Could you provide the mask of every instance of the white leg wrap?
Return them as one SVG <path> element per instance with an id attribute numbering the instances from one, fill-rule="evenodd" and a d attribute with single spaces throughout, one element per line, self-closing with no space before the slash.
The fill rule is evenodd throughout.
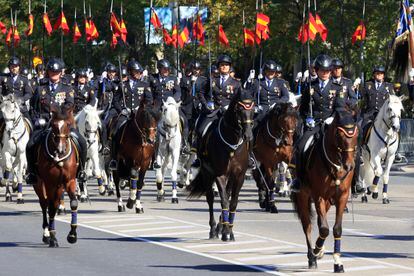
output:
<path id="1" fill-rule="evenodd" d="M 43 229 L 43 236 L 46 237 L 50 237 L 50 233 L 48 229 L 48 227 L 47 227 Z"/>
<path id="2" fill-rule="evenodd" d="M 334 264 L 341 265 L 342 265 L 341 256 L 340 258 L 340 253 L 335 253 L 333 254 Z"/>
<path id="3" fill-rule="evenodd" d="M 130 189 L 130 196 L 129 196 L 131 200 L 136 200 L 136 195 L 137 189 Z"/>
<path id="4" fill-rule="evenodd" d="M 174 189 L 172 191 L 172 196 L 173 198 L 177 198 L 177 191 L 178 190 Z"/>

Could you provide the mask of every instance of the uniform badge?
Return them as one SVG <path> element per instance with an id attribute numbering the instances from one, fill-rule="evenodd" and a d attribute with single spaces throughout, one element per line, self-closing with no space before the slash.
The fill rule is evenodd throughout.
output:
<path id="1" fill-rule="evenodd" d="M 166 88 L 169 92 L 170 91 L 174 88 L 174 81 L 170 80 L 172 81 L 168 81 L 166 84 Z"/>
<path id="2" fill-rule="evenodd" d="M 144 87 L 138 87 L 137 91 L 138 95 L 142 95 L 144 92 Z"/>
<path id="3" fill-rule="evenodd" d="M 274 91 L 279 97 L 280 91 L 281 90 L 277 87 L 276 88 L 275 86 Z M 284 83 L 284 85 L 285 85 L 285 84 Z"/>
<path id="4" fill-rule="evenodd" d="M 338 91 L 335 90 L 329 90 L 329 98 L 334 98 L 336 96 L 336 92 Z"/>
<path id="5" fill-rule="evenodd" d="M 73 90 L 69 92 L 69 96 L 72 97 L 74 97 L 74 91 Z M 66 99 L 66 94 L 65 97 Z"/>
<path id="6" fill-rule="evenodd" d="M 58 92 L 60 93 L 56 93 L 55 98 L 55 102 L 56 102 L 60 105 L 64 103 L 66 99 L 66 92 Z M 70 94 L 74 91 L 72 91 L 69 93 L 71 96 L 73 96 L 73 94 L 72 95 Z"/>
<path id="7" fill-rule="evenodd" d="M 42 89 L 41 94 L 43 97 L 46 93 L 46 91 L 44 90 L 43 91 Z"/>
<path id="8" fill-rule="evenodd" d="M 226 87 L 226 93 L 229 94 L 233 94 L 233 86 L 229 85 L 227 86 Z"/>
<path id="9" fill-rule="evenodd" d="M 389 87 L 387 85 L 385 88 L 387 92 L 391 92 L 389 90 Z"/>
<path id="10" fill-rule="evenodd" d="M 91 90 L 90 94 L 91 92 L 91 95 L 94 95 L 94 90 Z"/>
<path id="11" fill-rule="evenodd" d="M 314 93 L 314 88 L 310 88 L 310 95 L 312 96 Z"/>

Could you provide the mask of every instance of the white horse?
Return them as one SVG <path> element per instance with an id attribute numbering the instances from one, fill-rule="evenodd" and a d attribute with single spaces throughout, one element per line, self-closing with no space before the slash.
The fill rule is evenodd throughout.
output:
<path id="1" fill-rule="evenodd" d="M 171 169 L 172 191 L 172 203 L 178 203 L 177 190 L 177 171 L 179 159 L 180 158 L 181 142 L 180 118 L 179 113 L 180 103 L 176 103 L 172 97 L 168 97 L 162 108 L 162 117 L 158 125 L 158 139 L 159 144 L 156 159 L 157 163 L 162 167 L 156 170 L 156 179 L 158 192 L 157 197 L 157 201 L 163 201 L 165 192 L 163 189 L 164 178 L 167 167 Z"/>
<path id="2" fill-rule="evenodd" d="M 403 107 L 401 100 L 398 96 L 390 95 L 388 100 L 383 105 L 374 121 L 372 129 L 366 146 L 362 146 L 362 152 L 363 164 L 360 169 L 359 180 L 363 187 L 366 188 L 366 183 L 372 184 L 363 195 L 362 200 L 363 202 L 367 202 L 366 194 L 371 194 L 374 199 L 378 198 L 378 186 L 380 178 L 382 177 L 383 183 L 383 188 L 382 192 L 383 198 L 383 204 L 389 204 L 388 194 L 389 172 L 394 161 L 396 152 L 399 144 L 399 135 L 401 114 Z M 384 167 L 381 165 L 384 160 Z"/>
<path id="3" fill-rule="evenodd" d="M 87 143 L 87 160 L 85 166 L 85 172 L 88 178 L 96 178 L 98 183 L 98 188 L 100 195 L 105 195 L 106 191 L 111 189 L 105 169 L 104 164 L 104 158 L 102 154 L 99 153 L 102 146 L 100 142 L 99 131 L 102 126 L 100 116 L 104 111 L 98 111 L 96 106 L 86 105 L 76 116 L 75 118 L 79 131 L 85 139 Z M 86 187 L 81 187 L 81 201 L 86 200 L 88 195 Z"/>
<path id="4" fill-rule="evenodd" d="M 12 198 L 9 185 L 11 180 L 13 186 L 13 190 L 17 190 L 17 204 L 24 204 L 23 195 L 23 188 L 22 184 L 27 166 L 26 151 L 26 146 L 29 140 L 30 131 L 21 112 L 19 106 L 20 106 L 19 102 L 15 100 L 13 96 L 1 97 L 0 111 L 2 112 L 5 123 L 4 133 L 2 139 L 3 146 L 1 150 L 2 155 L 1 164 L 4 174 L 4 178 L 2 179 L 1 184 L 6 186 L 6 201 L 12 201 Z"/>

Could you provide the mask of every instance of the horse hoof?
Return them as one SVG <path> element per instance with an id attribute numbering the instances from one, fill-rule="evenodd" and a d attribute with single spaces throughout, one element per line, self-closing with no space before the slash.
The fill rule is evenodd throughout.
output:
<path id="1" fill-rule="evenodd" d="M 17 199 L 17 204 L 24 204 L 24 199 L 20 198 L 22 199 Z"/>
<path id="2" fill-rule="evenodd" d="M 230 233 L 230 241 L 233 241 L 234 243 L 235 239 L 234 234 L 232 233 Z"/>
<path id="3" fill-rule="evenodd" d="M 141 214 L 144 213 L 144 209 L 142 207 L 140 208 L 136 208 L 135 210 L 137 214 Z"/>
<path id="4" fill-rule="evenodd" d="M 334 273 L 344 273 L 344 268 L 342 264 L 334 264 Z"/>
<path id="5" fill-rule="evenodd" d="M 42 242 L 45 244 L 50 244 L 50 237 L 43 236 L 42 238 Z"/>
<path id="6" fill-rule="evenodd" d="M 57 215 L 66 215 L 66 210 L 64 207 L 62 210 L 60 207 L 57 211 Z"/>
<path id="7" fill-rule="evenodd" d="M 278 213 L 278 210 L 276 206 L 274 205 L 273 204 L 270 208 L 270 213 Z"/>
<path id="8" fill-rule="evenodd" d="M 378 197 L 378 192 L 373 192 L 372 194 L 372 198 L 375 199 L 379 198 Z"/>
<path id="9" fill-rule="evenodd" d="M 344 212 L 346 213 L 349 213 L 349 210 L 347 206 L 344 208 Z"/>
<path id="10" fill-rule="evenodd" d="M 128 198 L 128 200 L 126 206 L 128 209 L 132 209 L 134 206 L 136 201 L 131 199 L 132 198 Z"/>
<path id="11" fill-rule="evenodd" d="M 177 185 L 178 188 L 184 188 L 184 184 L 180 182 L 178 182 Z"/>
<path id="12" fill-rule="evenodd" d="M 362 204 L 363 203 L 367 203 L 368 202 L 367 197 L 368 196 L 362 196 L 361 199 Z"/>
<path id="13" fill-rule="evenodd" d="M 390 202 L 391 201 L 387 198 L 383 198 L 382 203 L 385 204 L 389 204 Z"/>
<path id="14" fill-rule="evenodd" d="M 124 205 L 120 206 L 118 204 L 118 212 L 123 212 L 127 211 L 125 210 L 125 206 Z"/>
<path id="15" fill-rule="evenodd" d="M 157 201 L 160 202 L 164 202 L 165 200 L 165 199 L 164 195 L 157 195 Z"/>
<path id="16" fill-rule="evenodd" d="M 110 196 L 114 195 L 114 191 L 112 190 L 108 190 L 108 196 Z"/>
<path id="17" fill-rule="evenodd" d="M 176 204 L 180 203 L 178 201 L 178 198 L 172 198 L 171 202 L 174 204 L 174 203 Z"/>
<path id="18" fill-rule="evenodd" d="M 229 241 L 230 239 L 230 234 L 226 233 L 228 234 L 222 234 L 222 241 L 225 242 Z"/>
<path id="19" fill-rule="evenodd" d="M 311 259 L 313 260 L 308 260 L 308 268 L 311 269 L 317 269 L 317 263 L 316 259 Z"/>
<path id="20" fill-rule="evenodd" d="M 209 234 L 209 239 L 212 240 L 217 239 L 218 238 L 215 232 L 216 231 L 210 231 Z"/>
<path id="21" fill-rule="evenodd" d="M 58 243 L 56 239 L 50 239 L 49 243 L 49 247 L 52 248 L 57 248 L 59 247 Z"/>
<path id="22" fill-rule="evenodd" d="M 77 234 L 75 233 L 76 234 L 71 234 L 69 233 L 67 237 L 67 241 L 71 244 L 73 244 L 77 242 Z"/>

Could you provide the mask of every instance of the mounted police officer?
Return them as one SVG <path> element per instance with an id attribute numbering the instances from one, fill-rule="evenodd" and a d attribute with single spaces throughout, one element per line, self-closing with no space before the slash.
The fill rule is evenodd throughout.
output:
<path id="1" fill-rule="evenodd" d="M 117 81 L 117 69 L 115 65 L 108 63 L 105 67 L 104 71 L 101 76 L 101 79 L 97 82 L 98 92 L 98 109 L 103 110 L 109 110 L 113 100 L 114 92 L 117 90 L 119 81 Z"/>
<path id="2" fill-rule="evenodd" d="M 357 96 L 354 89 L 353 84 L 351 80 L 343 76 L 342 72 L 344 67 L 344 66 L 343 62 L 339 59 L 333 59 L 332 62 L 332 76 L 333 82 L 341 86 L 344 92 L 348 95 L 348 99 L 353 107 L 355 105 L 357 104 Z"/>
<path id="3" fill-rule="evenodd" d="M 75 94 L 74 98 L 75 108 L 74 110 L 75 114 L 82 110 L 87 104 L 93 105 L 94 107 L 97 101 L 96 97 L 95 88 L 91 86 L 87 83 L 87 73 L 86 69 L 82 68 L 77 70 L 75 84 L 74 82 L 73 87 Z"/>
<path id="4" fill-rule="evenodd" d="M 196 151 L 198 146 L 198 141 L 205 129 L 207 127 L 217 118 L 222 116 L 233 98 L 233 96 L 241 92 L 241 82 L 235 79 L 230 76 L 230 69 L 232 62 L 231 57 L 225 54 L 221 54 L 217 60 L 218 70 L 219 76 L 212 76 L 207 86 L 207 88 L 204 94 L 200 94 L 200 101 L 202 105 L 202 112 L 197 121 L 195 128 L 196 132 L 195 139 L 193 139 L 192 151 Z M 193 167 L 200 167 L 199 158 L 193 163 Z"/>
<path id="5" fill-rule="evenodd" d="M 27 145 L 26 153 L 28 164 L 28 176 L 26 180 L 27 184 L 35 184 L 37 180 L 37 173 L 35 164 L 36 162 L 35 149 L 38 144 L 43 141 L 47 132 L 48 124 L 51 118 L 51 108 L 53 105 L 69 107 L 74 106 L 74 91 L 72 87 L 62 82 L 62 62 L 55 58 L 51 58 L 46 67 L 48 77 L 43 79 L 37 88 L 34 95 L 31 100 L 31 115 L 32 121 L 35 127 L 35 130 Z M 76 129 L 72 127 L 71 132 L 71 137 L 75 143 L 79 151 L 80 163 L 77 176 L 79 180 L 86 181 L 86 176 L 84 172 L 84 167 L 86 159 L 86 142 Z"/>
<path id="6" fill-rule="evenodd" d="M 31 98 L 33 94 L 32 88 L 27 77 L 21 74 L 20 73 L 21 60 L 17 57 L 12 57 L 8 63 L 9 73 L 5 75 L 0 77 L 1 87 L 1 95 L 5 96 L 9 95 L 13 95 L 15 99 L 20 101 L 20 111 L 25 117 L 29 119 L 29 109 L 27 103 Z"/>
<path id="7" fill-rule="evenodd" d="M 303 91 L 302 102 L 300 108 L 300 116 L 305 120 L 304 133 L 296 145 L 296 153 L 293 162 L 296 166 L 297 175 L 303 173 L 304 168 L 302 166 L 305 162 L 303 159 L 306 144 L 310 143 L 311 137 L 316 136 L 313 140 L 316 141 L 323 125 L 332 123 L 334 113 L 345 109 L 347 105 L 351 107 L 353 103 L 352 96 L 348 95 L 348 92 L 344 90 L 342 86 L 337 83 L 331 78 L 332 64 L 332 60 L 329 56 L 322 54 L 317 57 L 315 61 L 315 69 L 318 77 L 307 86 L 306 85 Z M 296 177 L 292 187 L 292 192 L 297 192 L 300 187 L 299 177 Z"/>
<path id="8" fill-rule="evenodd" d="M 181 90 L 176 77 L 170 75 L 171 67 L 170 62 L 165 59 L 160 59 L 157 63 L 158 74 L 153 75 L 150 79 L 151 84 L 151 88 L 154 95 L 154 104 L 156 109 L 158 110 L 162 107 L 162 102 L 165 101 L 169 97 L 173 97 L 177 103 L 181 100 Z"/>
<path id="9" fill-rule="evenodd" d="M 111 150 L 112 154 L 112 159 L 110 163 L 110 168 L 115 170 L 117 166 L 116 162 L 117 146 L 117 142 L 115 138 L 118 131 L 127 121 L 131 115 L 137 110 L 142 102 L 149 106 L 153 106 L 153 99 L 149 83 L 142 80 L 142 75 L 144 68 L 135 60 L 130 60 L 127 65 L 127 69 L 129 74 L 129 78 L 118 85 L 118 90 L 115 94 L 113 101 L 114 108 L 120 113 L 116 122 L 115 128 L 112 132 L 112 146 Z"/>
<path id="10" fill-rule="evenodd" d="M 362 128 L 364 131 L 364 136 L 370 124 L 374 121 L 377 114 L 385 102 L 389 97 L 390 94 L 394 94 L 393 86 L 391 83 L 385 82 L 385 67 L 381 65 L 374 66 L 373 75 L 373 79 L 366 82 L 361 91 L 362 97 L 362 117 L 363 121 L 362 124 Z"/>
<path id="11" fill-rule="evenodd" d="M 277 78 L 277 72 L 281 72 L 281 66 L 272 60 L 267 60 L 263 66 L 264 77 L 258 80 L 253 81 L 249 83 L 249 80 L 246 84 L 246 88 L 250 86 L 250 90 L 254 93 L 256 101 L 257 111 L 258 113 L 255 122 L 260 123 L 266 115 L 268 111 L 276 105 L 283 103 L 287 103 L 289 100 L 289 92 L 288 87 L 285 80 L 281 78 Z"/>

